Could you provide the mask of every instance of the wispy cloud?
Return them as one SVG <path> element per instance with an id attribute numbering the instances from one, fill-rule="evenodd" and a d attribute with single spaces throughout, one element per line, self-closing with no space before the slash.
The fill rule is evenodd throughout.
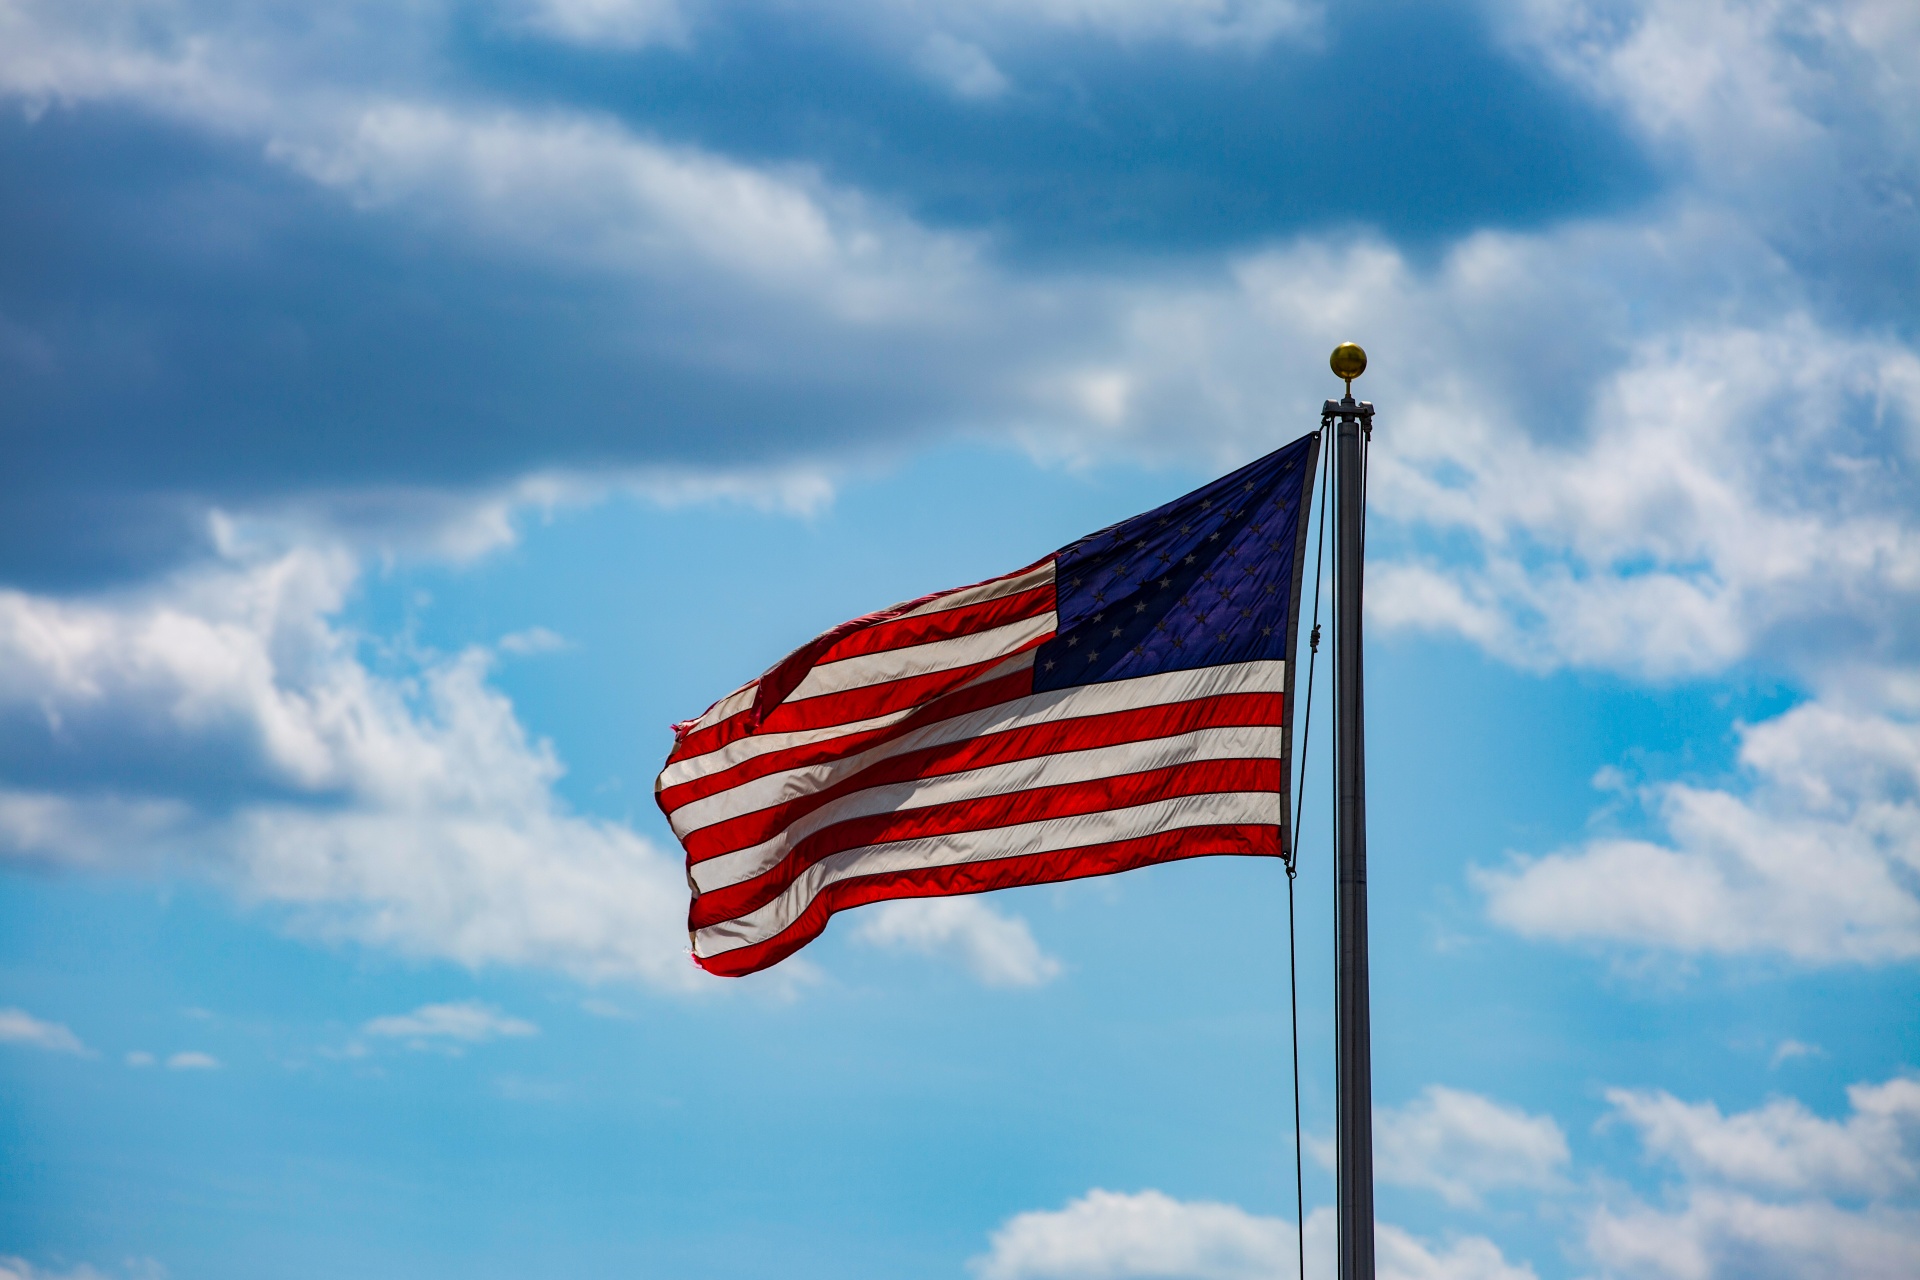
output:
<path id="1" fill-rule="evenodd" d="M 1004 987 L 1038 986 L 1056 978 L 1062 969 L 1059 961 L 1042 950 L 1024 919 L 1000 913 L 976 896 L 899 900 L 864 909 L 857 920 L 853 937 L 872 946 L 955 958 L 984 985 Z"/>
<path id="2" fill-rule="evenodd" d="M 424 1005 L 408 1014 L 377 1017 L 367 1022 L 362 1029 L 367 1036 L 406 1040 L 418 1049 L 437 1043 L 478 1044 L 501 1038 L 521 1038 L 537 1035 L 540 1029 L 529 1021 L 506 1015 L 492 1006 L 476 1001 Z"/>
<path id="3" fill-rule="evenodd" d="M 1570 1152 L 1563 1132 L 1551 1116 L 1535 1115 L 1472 1092 L 1432 1085 L 1401 1108 L 1375 1108 L 1375 1153 L 1377 1174 L 1382 1181 L 1429 1189 L 1457 1207 L 1478 1207 L 1486 1194 L 1503 1189 L 1544 1190 L 1562 1186 Z"/>
<path id="4" fill-rule="evenodd" d="M 517 656 L 528 656 L 561 651 L 569 647 L 567 640 L 557 633 L 544 627 L 537 626 L 502 636 L 497 643 L 497 648 L 503 652 Z"/>
<path id="5" fill-rule="evenodd" d="M 1725 1116 L 1712 1102 L 1687 1103 L 1663 1091 L 1609 1090 L 1607 1097 L 1615 1118 L 1634 1128 L 1648 1157 L 1670 1163 L 1690 1177 L 1775 1194 L 1809 1194 L 1889 1200 L 1913 1197 L 1920 1189 L 1920 1080 L 1896 1078 L 1878 1085 L 1857 1084 L 1847 1090 L 1851 1113 L 1842 1121 L 1822 1119 L 1796 1100 L 1779 1098 L 1753 1110 Z"/>
<path id="6" fill-rule="evenodd" d="M 223 1064 L 214 1056 L 202 1051 L 179 1051 L 166 1058 L 166 1066 L 173 1070 L 199 1071 L 220 1069 Z"/>
<path id="7" fill-rule="evenodd" d="M 166 1280 L 170 1273 L 165 1266 L 152 1258 L 135 1258 L 126 1260 L 120 1267 L 103 1270 L 87 1263 L 64 1266 L 38 1265 L 22 1257 L 0 1255 L 0 1280 Z"/>
<path id="8" fill-rule="evenodd" d="M 1659 1207 L 1629 1196 L 1596 1207 L 1588 1218 L 1585 1246 L 1608 1273 L 1650 1280 L 1719 1280 L 1764 1273 L 1790 1280 L 1818 1280 L 1837 1275 L 1887 1280 L 1920 1273 L 1920 1213 L 1914 1192 L 1920 1184 L 1920 1082 L 1898 1077 L 1879 1085 L 1857 1084 L 1848 1090 L 1852 1112 L 1842 1121 L 1820 1119 L 1794 1100 L 1777 1099 L 1751 1111 L 1726 1114 L 1710 1103 L 1686 1103 L 1662 1091 L 1611 1090 L 1612 1115 L 1637 1131 L 1648 1158 L 1672 1166 L 1683 1175 Z"/>
<path id="9" fill-rule="evenodd" d="M 1771 1065 L 1776 1068 L 1788 1062 L 1800 1059 L 1825 1056 L 1825 1051 L 1819 1046 L 1788 1037 L 1780 1042 L 1776 1047 L 1771 1057 Z"/>
<path id="10" fill-rule="evenodd" d="M 19 1008 L 0 1008 L 0 1043 L 16 1044 L 55 1052 L 84 1055 L 90 1052 L 81 1040 L 67 1027 L 61 1024 L 39 1019 Z"/>

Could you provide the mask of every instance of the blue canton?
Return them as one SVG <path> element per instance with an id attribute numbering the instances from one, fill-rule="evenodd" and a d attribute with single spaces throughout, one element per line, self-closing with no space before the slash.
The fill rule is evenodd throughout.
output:
<path id="1" fill-rule="evenodd" d="M 1298 558 L 1317 436 L 1309 435 L 1165 506 L 1101 530 L 1059 551 L 1056 564 L 1058 634 L 1035 652 L 1034 689 L 1038 691 L 1265 658 L 1291 660 Z"/>

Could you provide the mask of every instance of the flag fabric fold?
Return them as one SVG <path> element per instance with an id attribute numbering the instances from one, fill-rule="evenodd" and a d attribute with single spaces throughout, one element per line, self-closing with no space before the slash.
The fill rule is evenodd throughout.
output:
<path id="1" fill-rule="evenodd" d="M 656 798 L 687 854 L 693 958 L 709 972 L 734 977 L 769 967 L 818 936 L 834 912 L 884 899 L 966 893 L 1072 879 L 1212 853 L 1281 857 L 1289 847 L 1293 675 L 1308 508 L 1319 443 L 1311 434 L 1165 506 L 1101 530 L 1019 571 L 868 614 L 826 631 L 694 719 L 675 726 L 676 743 L 656 784 Z"/>

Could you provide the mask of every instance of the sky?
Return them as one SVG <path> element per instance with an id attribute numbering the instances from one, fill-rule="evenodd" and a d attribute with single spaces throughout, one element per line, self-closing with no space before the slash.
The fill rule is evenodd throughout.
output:
<path id="1" fill-rule="evenodd" d="M 743 981 L 707 977 L 687 957 L 684 872 L 650 787 L 681 721 L 825 627 L 897 601 L 1008 571 L 1313 431 L 1339 340 L 1371 354 L 1367 648 L 1375 1126 L 1381 1275 L 1397 1280 L 1787 1280 L 1920 1275 L 1920 10 L 1906 0 L 1358 0 L 389 0 L 0 0 L 0 1280 L 519 1276 L 1249 1280 L 1333 1274 L 1332 900 L 1325 735 L 1310 744 L 1296 893 L 1305 1223 L 1295 1213 L 1286 875 L 1271 860 L 1205 858 L 1093 881 L 851 911 L 794 959 Z"/>

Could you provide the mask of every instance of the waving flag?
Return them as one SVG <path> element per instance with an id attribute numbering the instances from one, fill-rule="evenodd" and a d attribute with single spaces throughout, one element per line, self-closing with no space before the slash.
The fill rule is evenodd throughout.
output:
<path id="1" fill-rule="evenodd" d="M 833 912 L 885 899 L 969 893 L 1111 873 L 1206 854 L 1282 856 L 1288 846 L 1293 667 L 1308 502 L 1319 442 L 1312 434 L 1163 507 L 1097 532 L 1018 572 L 897 605 L 830 629 L 675 731 L 677 742 L 656 784 L 656 798 L 687 853 L 693 957 L 708 972 L 736 977 L 773 965 L 820 934 Z"/>

